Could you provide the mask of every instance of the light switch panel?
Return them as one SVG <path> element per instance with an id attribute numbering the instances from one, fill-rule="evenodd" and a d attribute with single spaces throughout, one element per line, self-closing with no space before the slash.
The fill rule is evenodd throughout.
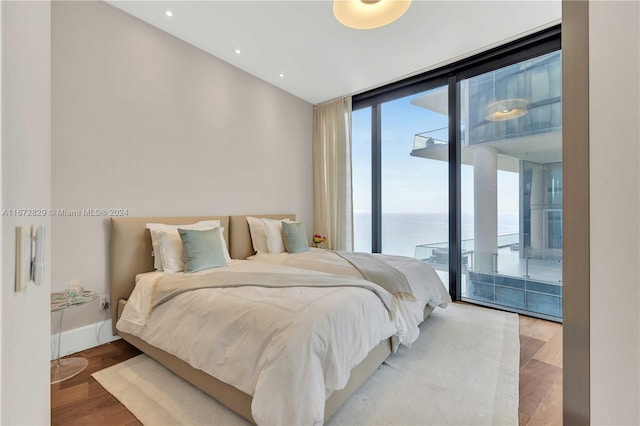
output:
<path id="1" fill-rule="evenodd" d="M 21 291 L 28 285 L 31 279 L 32 247 L 32 226 L 18 226 L 16 229 L 16 273 L 15 290 L 16 292 Z"/>

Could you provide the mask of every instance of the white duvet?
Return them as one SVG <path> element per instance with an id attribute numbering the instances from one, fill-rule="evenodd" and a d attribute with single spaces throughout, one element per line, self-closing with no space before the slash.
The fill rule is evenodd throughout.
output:
<path id="1" fill-rule="evenodd" d="M 324 402 L 333 391 L 343 388 L 348 381 L 351 368 L 361 362 L 380 341 L 403 333 L 403 319 L 399 315 L 393 321 L 380 299 L 370 290 L 351 287 L 323 288 L 307 287 L 275 288 L 251 287 L 197 290 L 183 293 L 150 311 L 153 282 L 163 273 L 155 272 L 140 275 L 117 326 L 118 330 L 135 335 L 198 368 L 252 396 L 252 414 L 258 424 L 298 425 L 323 424 Z M 228 267 L 202 271 L 197 274 L 214 274 L 220 270 L 259 272 L 302 272 L 302 270 L 258 262 L 232 261 Z M 305 271 L 312 274 L 323 274 L 318 272 Z"/>
<path id="2" fill-rule="evenodd" d="M 404 331 L 405 335 L 402 343 L 408 346 L 418 338 L 419 334 L 418 326 L 423 320 L 423 311 L 425 306 L 445 308 L 451 302 L 451 298 L 444 284 L 432 266 L 411 257 L 380 254 L 375 254 L 377 259 L 398 270 L 404 274 L 418 303 L 403 303 L 402 309 L 406 323 Z M 286 252 L 275 254 L 268 253 L 251 256 L 247 259 L 276 265 L 281 265 L 334 274 L 351 276 L 362 278 L 362 274 L 353 265 L 333 251 L 315 248 L 311 248 L 309 251 L 292 254 Z"/>

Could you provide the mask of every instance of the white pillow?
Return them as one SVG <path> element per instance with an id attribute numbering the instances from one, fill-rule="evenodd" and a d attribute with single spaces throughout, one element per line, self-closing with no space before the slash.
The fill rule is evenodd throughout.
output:
<path id="1" fill-rule="evenodd" d="M 152 255 L 154 258 L 154 268 L 159 271 L 163 271 L 163 267 L 160 253 L 159 238 L 158 230 L 168 227 L 173 225 L 169 225 L 157 223 L 147 223 L 145 228 L 149 229 L 152 243 Z"/>
<path id="2" fill-rule="evenodd" d="M 160 252 L 165 273 L 169 274 L 184 271 L 184 252 L 181 238 L 177 229 L 165 229 L 157 230 L 159 237 Z M 181 229 L 208 230 L 216 227 L 207 225 L 200 222 L 196 224 L 178 227 Z M 224 228 L 220 226 L 220 238 L 223 246 L 225 259 L 228 264 L 231 260 L 223 234 L 224 234 Z"/>
<path id="3" fill-rule="evenodd" d="M 231 258 L 227 247 L 226 239 L 224 235 L 225 228 L 224 227 L 220 227 L 220 236 L 223 247 L 225 260 L 226 260 L 227 264 L 231 262 Z"/>
<path id="4" fill-rule="evenodd" d="M 267 246 L 270 253 L 281 253 L 286 251 L 283 232 L 282 227 L 282 221 L 289 222 L 291 221 L 288 219 L 282 220 L 278 220 L 268 219 L 264 218 L 266 219 L 262 219 L 265 229 L 267 240 Z"/>
<path id="5" fill-rule="evenodd" d="M 249 226 L 252 243 L 254 250 L 257 254 L 269 253 L 269 249 L 267 243 L 267 236 L 264 224 L 261 219 L 256 218 L 247 216 L 246 218 Z"/>
<path id="6" fill-rule="evenodd" d="M 216 227 L 220 227 L 220 220 L 207 220 L 198 222 L 195 224 L 173 225 L 158 223 L 147 223 L 146 228 L 150 230 L 154 260 L 154 266 L 156 270 L 162 271 L 164 268 L 159 241 L 159 235 L 158 231 L 163 230 L 176 230 L 176 234 L 178 228 L 189 229 L 194 229 L 193 226 L 198 226 L 198 228 L 204 225 L 209 227 L 205 229 L 211 229 Z M 226 251 L 226 243 L 224 246 Z"/>
<path id="7" fill-rule="evenodd" d="M 182 242 L 177 230 L 165 228 L 156 231 L 158 235 L 161 259 L 162 259 L 163 269 L 165 273 L 175 273 L 184 270 L 184 264 Z"/>

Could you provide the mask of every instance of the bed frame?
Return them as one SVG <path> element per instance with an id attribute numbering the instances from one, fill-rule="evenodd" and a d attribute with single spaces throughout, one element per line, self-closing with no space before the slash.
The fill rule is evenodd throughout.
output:
<path id="1" fill-rule="evenodd" d="M 235 259 L 243 259 L 254 254 L 246 216 L 167 217 L 111 218 L 110 269 L 112 329 L 114 335 L 118 335 L 150 356 L 175 373 L 214 398 L 249 421 L 255 423 L 251 413 L 252 397 L 232 386 L 217 379 L 201 370 L 194 368 L 178 358 L 128 333 L 119 332 L 115 326 L 135 285 L 135 276 L 141 273 L 153 271 L 154 266 L 150 234 L 146 227 L 146 223 L 189 224 L 204 220 L 220 220 L 221 226 L 225 228 L 225 234 L 231 257 Z M 385 339 L 358 365 L 352 369 L 349 380 L 345 388 L 335 392 L 326 400 L 324 417 L 325 423 L 383 362 L 391 352 L 391 339 Z M 274 215 L 255 215 L 254 217 L 278 219 L 295 219 L 295 215 L 289 214 Z M 433 310 L 429 307 L 425 312 L 425 318 Z"/>

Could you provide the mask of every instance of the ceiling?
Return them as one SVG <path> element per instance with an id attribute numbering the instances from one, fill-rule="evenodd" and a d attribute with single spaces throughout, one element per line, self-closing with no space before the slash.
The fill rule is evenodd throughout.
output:
<path id="1" fill-rule="evenodd" d="M 310 103 L 316 104 L 341 96 L 354 94 L 431 69 L 558 23 L 561 17 L 561 1 L 520 1 L 446 1 L 414 0 L 407 12 L 400 19 L 385 27 L 369 30 L 356 30 L 345 27 L 333 17 L 331 0 L 265 1 L 129 1 L 106 0 L 108 3 Z M 168 9 L 174 14 L 171 18 L 165 14 Z"/>

